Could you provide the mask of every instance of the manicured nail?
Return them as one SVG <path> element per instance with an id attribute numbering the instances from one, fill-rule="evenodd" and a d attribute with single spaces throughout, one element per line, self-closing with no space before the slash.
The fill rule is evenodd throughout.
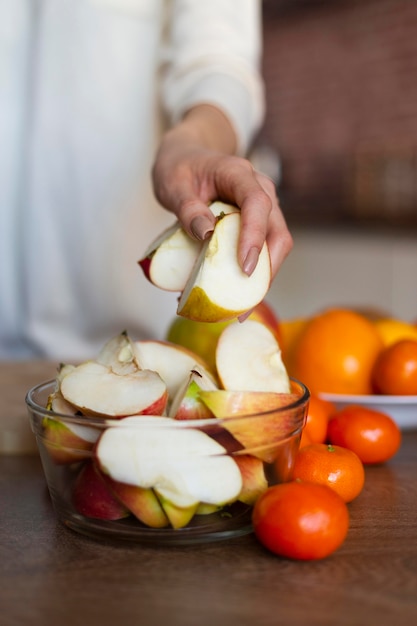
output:
<path id="1" fill-rule="evenodd" d="M 244 261 L 243 266 L 243 271 L 249 276 L 252 274 L 257 264 L 259 256 L 259 252 L 257 248 L 251 247 Z"/>
<path id="2" fill-rule="evenodd" d="M 211 221 L 206 216 L 200 215 L 193 219 L 190 225 L 190 228 L 194 236 L 198 239 L 202 241 L 206 239 L 213 231 L 214 227 Z"/>

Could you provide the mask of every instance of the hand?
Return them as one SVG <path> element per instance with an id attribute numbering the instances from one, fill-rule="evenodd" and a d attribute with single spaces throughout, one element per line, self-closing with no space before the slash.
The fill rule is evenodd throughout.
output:
<path id="1" fill-rule="evenodd" d="M 250 276 L 256 266 L 260 250 L 266 240 L 270 253 L 273 278 L 292 247 L 292 238 L 288 230 L 276 195 L 274 183 L 266 176 L 256 171 L 248 160 L 227 153 L 207 145 L 210 141 L 201 140 L 202 132 L 195 133 L 195 125 L 189 125 L 186 121 L 168 132 L 162 142 L 156 158 L 153 170 L 153 180 L 156 197 L 163 206 L 174 213 L 191 236 L 201 240 L 205 239 L 213 230 L 215 219 L 208 207 L 209 203 L 219 199 L 236 205 L 241 209 L 242 223 L 239 245 L 239 262 L 243 270 Z M 231 142 L 229 137 L 229 143 L 225 148 L 232 152 Z"/>

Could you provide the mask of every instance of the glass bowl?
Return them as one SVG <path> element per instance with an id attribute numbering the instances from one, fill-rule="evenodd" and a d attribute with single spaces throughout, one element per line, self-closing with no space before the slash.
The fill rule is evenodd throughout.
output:
<path id="1" fill-rule="evenodd" d="M 47 484 L 57 518 L 73 530 L 97 539 L 112 539 L 173 545 L 198 543 L 227 539 L 252 532 L 251 514 L 254 503 L 268 486 L 291 480 L 293 467 L 308 409 L 309 391 L 302 383 L 292 380 L 291 394 L 276 394 L 277 406 L 268 404 L 268 411 L 235 415 L 220 419 L 180 420 L 165 417 L 139 416 L 114 419 L 61 414 L 47 409 L 48 399 L 55 388 L 55 381 L 48 381 L 34 387 L 27 393 L 26 402 L 32 430 L 35 435 Z M 242 392 L 249 409 L 254 393 Z"/>

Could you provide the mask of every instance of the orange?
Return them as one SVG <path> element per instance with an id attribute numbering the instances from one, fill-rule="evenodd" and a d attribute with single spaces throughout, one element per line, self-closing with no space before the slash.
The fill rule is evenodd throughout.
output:
<path id="1" fill-rule="evenodd" d="M 374 324 L 362 315 L 347 309 L 329 309 L 311 318 L 298 340 L 294 360 L 294 367 L 293 376 L 306 384 L 311 393 L 324 392 L 346 394 L 368 394 L 372 392 L 371 381 L 371 371 L 376 358 L 383 347 L 382 340 L 376 329 Z"/>
<path id="2" fill-rule="evenodd" d="M 417 340 L 405 339 L 390 345 L 381 352 L 376 360 L 372 372 L 372 381 L 375 392 L 380 394 L 397 395 L 417 395 Z"/>
<path id="3" fill-rule="evenodd" d="M 307 416 L 305 425 L 303 431 L 312 443 L 322 443 L 326 440 L 328 421 L 330 417 L 336 410 L 334 403 L 327 401 L 312 393 L 310 396 Z"/>
<path id="4" fill-rule="evenodd" d="M 333 489 L 323 485 L 293 481 L 269 487 L 256 501 L 252 515 L 252 519 L 255 536 L 265 548 L 282 557 L 300 560 L 315 560 L 325 558 L 339 548 L 347 536 L 349 525 L 349 513 L 346 503 Z"/>
<path id="5" fill-rule="evenodd" d="M 417 341 L 417 328 L 412 324 L 402 320 L 394 318 L 384 318 L 373 322 L 383 341 L 385 347 L 393 344 L 402 339 L 412 339 Z"/>
<path id="6" fill-rule="evenodd" d="M 324 484 L 335 490 L 345 502 L 349 502 L 356 498 L 363 489 L 365 478 L 364 466 L 356 453 L 347 448 L 335 445 L 322 444 L 309 444 L 298 451 L 293 472 L 293 478 L 309 482 Z"/>
<path id="7" fill-rule="evenodd" d="M 331 444 L 345 447 L 355 452 L 364 464 L 377 464 L 385 462 L 393 456 L 399 448 L 401 443 L 401 432 L 395 421 L 388 415 L 383 412 L 358 405 L 350 405 L 339 410 L 330 419 L 328 427 L 328 440 Z"/>

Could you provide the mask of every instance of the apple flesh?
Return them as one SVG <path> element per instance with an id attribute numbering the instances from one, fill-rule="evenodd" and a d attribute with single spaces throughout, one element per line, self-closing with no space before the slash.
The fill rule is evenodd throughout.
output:
<path id="1" fill-rule="evenodd" d="M 218 376 L 224 389 L 247 391 L 264 391 L 280 393 L 290 393 L 290 380 L 282 359 L 281 351 L 278 343 L 272 332 L 263 324 L 257 321 L 248 319 L 242 323 L 235 322 L 224 329 L 218 341 L 216 351 L 216 367 Z"/>
<path id="2" fill-rule="evenodd" d="M 136 361 L 133 344 L 126 331 L 124 331 L 107 342 L 100 352 L 96 360 L 99 363 L 109 368 L 115 374 L 122 375 L 133 374 L 141 369 Z"/>
<path id="3" fill-rule="evenodd" d="M 216 224 L 212 236 L 205 241 L 188 281 L 180 297 L 177 310 L 178 315 L 197 321 L 206 322 L 218 322 L 236 318 L 252 309 L 263 300 L 269 288 L 271 280 L 271 266 L 268 248 L 266 244 L 262 247 L 257 265 L 253 273 L 249 276 L 243 272 L 238 262 L 238 245 L 241 222 L 241 217 L 239 211 L 222 216 Z"/>
<path id="4" fill-rule="evenodd" d="M 158 419 L 146 417 L 127 417 L 116 425 L 107 429 L 100 438 L 96 447 L 96 456 L 100 469 L 114 480 L 144 488 L 153 488 L 159 496 L 177 507 L 185 509 L 203 502 L 211 504 L 224 504 L 235 500 L 241 491 L 242 479 L 238 466 L 221 445 L 200 430 L 183 427 L 184 422 L 162 417 Z"/>
<path id="5" fill-rule="evenodd" d="M 176 223 L 159 235 L 146 251 L 143 258 L 138 262 L 146 278 L 157 287 L 169 291 L 182 291 L 184 288 L 202 246 L 202 242 L 192 239 L 182 228 L 179 222 Z"/>
<path id="6" fill-rule="evenodd" d="M 152 340 L 139 340 L 134 343 L 135 356 L 141 368 L 151 370 L 158 373 L 166 385 L 169 397 L 172 400 L 193 369 L 198 366 L 208 369 L 203 361 L 199 356 L 187 349 L 172 343 L 164 341 Z"/>
<path id="7" fill-rule="evenodd" d="M 147 279 L 156 286 L 167 291 L 183 291 L 203 245 L 201 241 L 191 238 L 183 229 L 179 221 L 177 221 L 161 233 L 150 245 L 138 263 Z M 210 205 L 210 209 L 216 217 L 225 214 L 238 211 L 237 207 L 217 201 Z"/>
<path id="8" fill-rule="evenodd" d="M 95 361 L 88 361 L 74 368 L 61 382 L 61 392 L 65 399 L 80 410 L 83 414 L 116 417 L 140 414 L 154 414 L 159 415 L 164 412 L 168 397 L 166 385 L 159 375 L 155 371 L 145 370 L 137 370 L 130 374 L 121 375 L 113 373 L 110 368 Z"/>
<path id="9" fill-rule="evenodd" d="M 105 482 L 103 478 L 93 462 L 87 462 L 83 466 L 75 481 L 72 496 L 73 505 L 79 514 L 87 517 L 105 520 L 118 520 L 129 516 L 129 512 L 125 506 L 115 497 Z"/>

